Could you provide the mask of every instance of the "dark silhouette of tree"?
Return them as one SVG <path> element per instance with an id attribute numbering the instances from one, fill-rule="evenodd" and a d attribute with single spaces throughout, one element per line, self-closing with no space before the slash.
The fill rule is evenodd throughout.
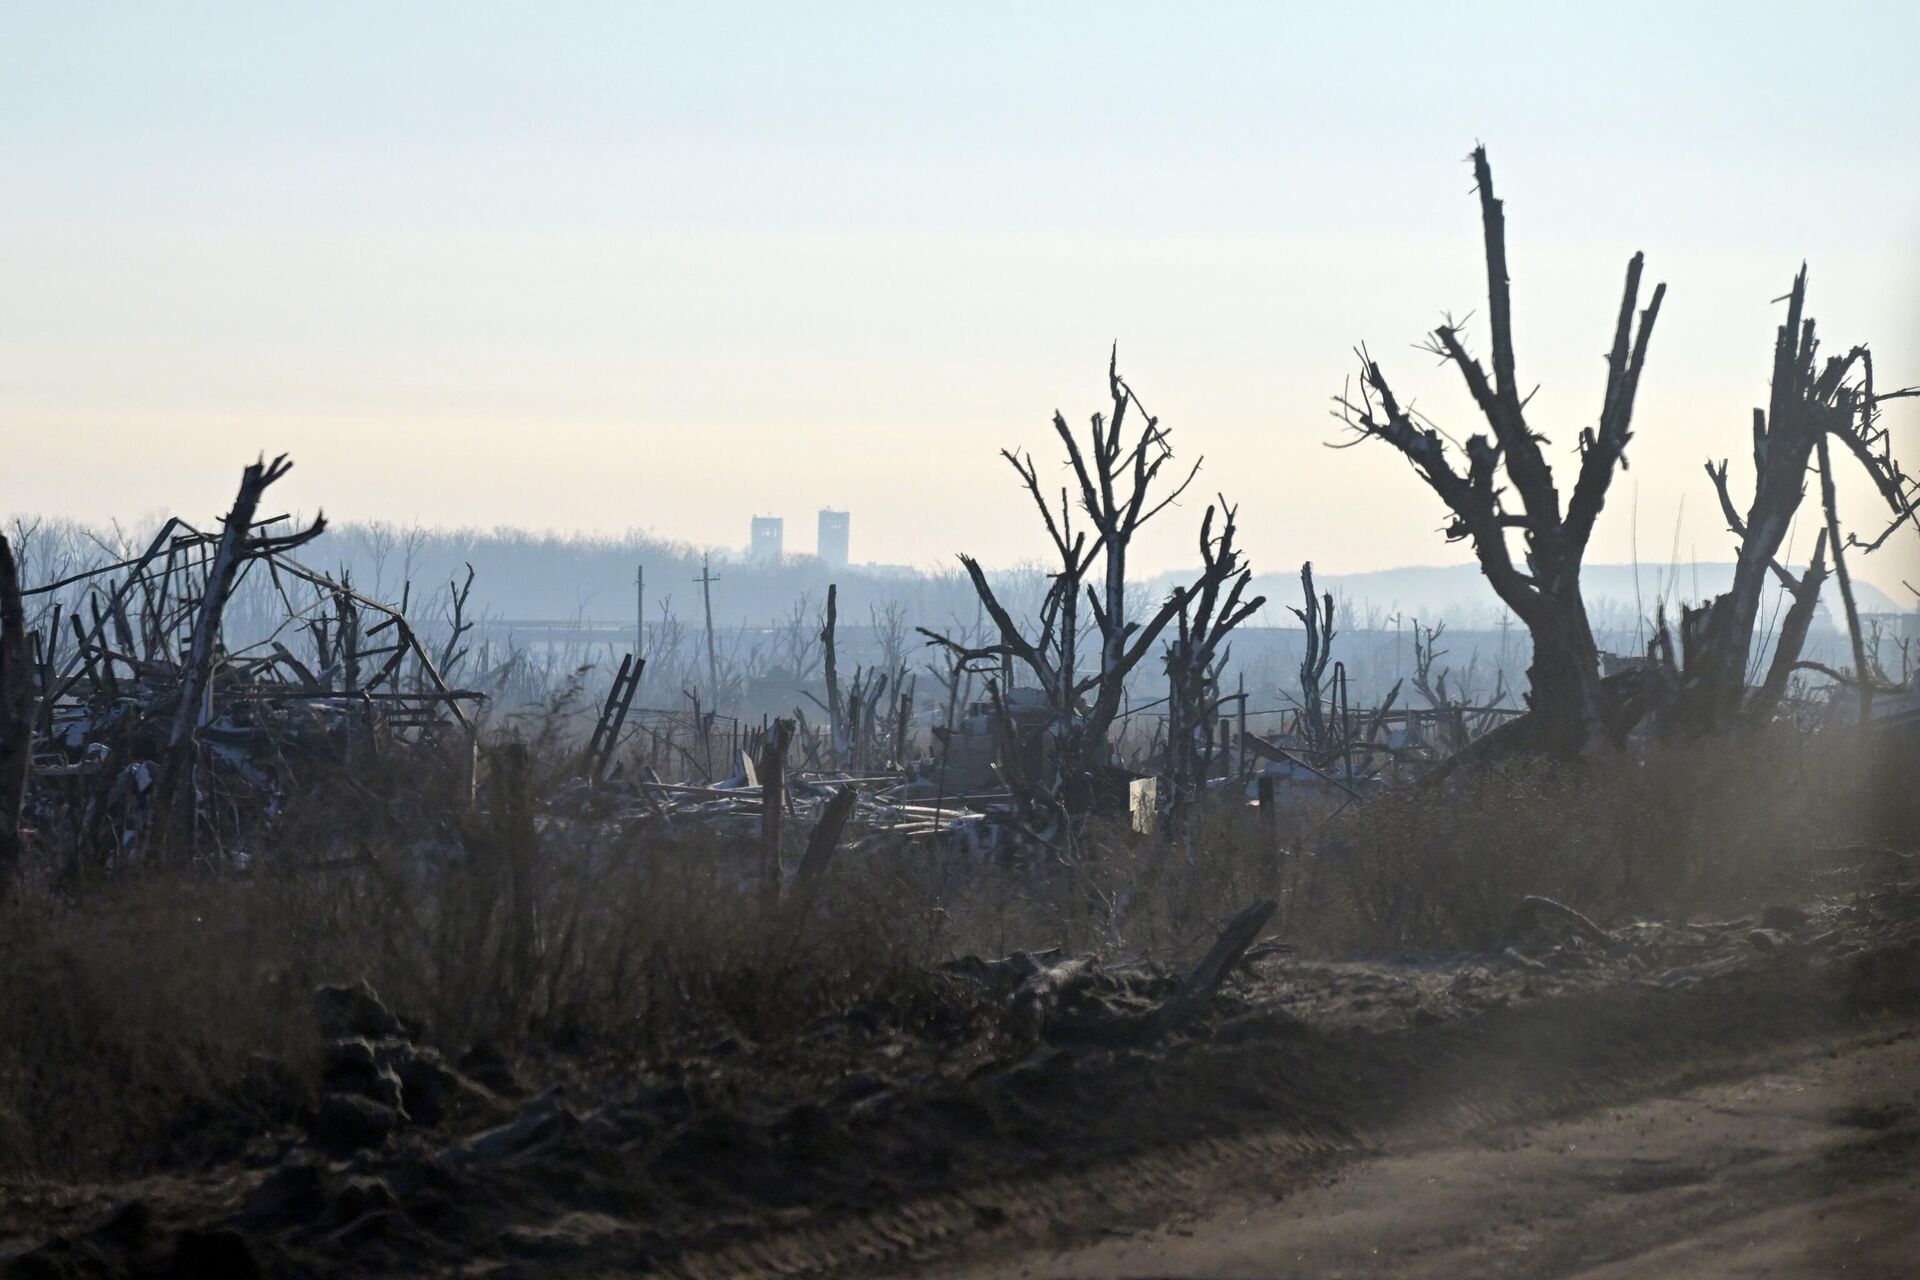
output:
<path id="1" fill-rule="evenodd" d="M 1117 349 L 1107 371 L 1111 413 L 1092 415 L 1084 443 L 1057 411 L 1052 422 L 1072 472 L 1073 485 L 1060 488 L 1056 504 L 1046 492 L 1031 454 L 1002 450 L 1040 514 L 1057 563 L 1035 618 L 1024 627 L 1000 601 L 978 561 L 964 553 L 959 557 L 991 625 L 987 642 L 967 644 L 923 627 L 920 632 L 975 670 L 1002 664 L 1018 665 L 1047 697 L 1056 777 L 1023 780 L 1025 786 L 1057 797 L 1067 785 L 1079 796 L 1089 775 L 1108 764 L 1110 731 L 1123 705 L 1127 679 L 1183 608 L 1249 573 L 1232 547 L 1234 514 L 1226 509 L 1221 534 L 1196 581 L 1175 591 L 1143 617 L 1135 617 L 1128 598 L 1128 558 L 1135 535 L 1186 491 L 1201 468 L 1198 458 L 1177 483 L 1162 483 L 1162 471 L 1174 457 L 1169 430 L 1149 414 L 1117 371 Z M 1097 645 L 1097 666 L 1083 676 L 1078 665 L 1084 639 Z M 1217 509 L 1209 506 L 1202 531 L 1211 529 Z M 1229 592 L 1236 601 L 1244 584 Z"/>
<path id="2" fill-rule="evenodd" d="M 1818 362 L 1815 322 L 1805 314 L 1807 271 L 1803 264 L 1786 299 L 1789 310 L 1776 335 L 1769 406 L 1753 412 L 1752 455 L 1756 483 L 1744 516 L 1731 495 L 1728 462 L 1706 465 L 1724 515 L 1739 544 L 1732 587 L 1703 606 L 1683 610 L 1679 654 L 1667 643 L 1660 656 L 1679 686 L 1665 722 L 1669 728 L 1696 733 L 1724 728 L 1740 720 L 1763 720 L 1774 712 L 1796 667 L 1830 567 L 1839 575 L 1862 699 L 1871 702 L 1873 680 L 1844 558 L 1849 547 L 1871 552 L 1904 523 L 1920 527 L 1915 511 L 1916 483 L 1893 458 L 1889 433 L 1878 421 L 1883 402 L 1916 394 L 1914 388 L 1880 394 L 1874 387 L 1872 355 L 1864 345 Z M 1833 494 L 1833 452 L 1828 441 L 1838 441 L 1866 473 L 1893 516 L 1889 525 L 1870 543 L 1850 535 L 1842 542 Z M 1750 692 L 1746 680 L 1762 593 L 1769 575 L 1778 580 L 1790 599 L 1764 680 Z M 1809 470 L 1817 468 L 1821 479 L 1823 521 L 1808 568 L 1796 576 L 1778 559 L 1805 497 Z"/>
<path id="3" fill-rule="evenodd" d="M 1265 597 L 1243 598 L 1252 576 L 1234 545 L 1236 511 L 1221 496 L 1217 508 L 1225 516 L 1218 538 L 1211 533 L 1215 508 L 1210 508 L 1200 529 L 1199 548 L 1204 568 L 1195 589 L 1179 592 L 1175 633 L 1163 652 L 1168 679 L 1167 773 L 1172 785 L 1168 808 L 1177 814 L 1199 795 L 1217 752 L 1225 752 L 1229 743 L 1212 737 L 1212 729 L 1224 703 L 1219 678 L 1230 656 L 1229 638 L 1234 629 L 1264 605 Z"/>
<path id="4" fill-rule="evenodd" d="M 1527 402 L 1516 376 L 1504 215 L 1483 146 L 1472 153 L 1483 224 L 1492 351 L 1491 374 L 1465 349 L 1459 325 L 1449 322 L 1434 329 L 1428 349 L 1457 368 L 1491 432 L 1470 436 L 1463 449 L 1450 448 L 1438 430 L 1401 403 L 1378 364 L 1362 349 L 1358 400 L 1341 396 L 1339 415 L 1362 438 L 1378 438 L 1400 451 L 1449 509 L 1448 540 L 1469 540 L 1492 588 L 1529 629 L 1533 642 L 1528 714 L 1509 740 L 1562 755 L 1577 755 L 1625 732 L 1603 702 L 1596 647 L 1580 589 L 1581 564 L 1616 468 L 1624 468 L 1634 400 L 1666 286 L 1657 285 L 1636 324 L 1644 256 L 1631 257 L 1608 359 L 1609 375 L 1596 427 L 1581 430 L 1578 475 L 1565 502 L 1542 448 L 1548 441 L 1526 419 Z M 1508 538 L 1513 532 L 1521 538 L 1519 556 Z"/>

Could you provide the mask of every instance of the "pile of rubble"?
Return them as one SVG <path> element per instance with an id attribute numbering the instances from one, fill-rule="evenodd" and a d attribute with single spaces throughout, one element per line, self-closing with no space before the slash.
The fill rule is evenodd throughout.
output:
<path id="1" fill-rule="evenodd" d="M 429 651 L 402 611 L 298 563 L 290 554 L 324 530 L 322 518 L 303 529 L 276 531 L 288 517 L 256 518 L 261 495 L 289 466 L 278 460 L 248 467 L 232 512 L 211 532 L 172 518 L 140 553 L 18 590 L 19 649 L 32 655 L 30 675 L 0 708 L 0 727 L 26 721 L 31 743 L 24 825 L 39 832 L 41 846 L 71 849 L 69 872 L 112 862 L 158 840 L 180 853 L 203 856 L 253 816 L 272 813 L 308 769 L 327 767 L 362 753 L 451 743 L 471 753 L 474 724 L 464 706 L 482 695 L 450 686 L 447 673 L 461 658 L 465 593 L 456 591 L 450 638 L 438 654 Z M 234 617 L 236 600 L 247 603 L 246 618 Z"/>
<path id="2" fill-rule="evenodd" d="M 1028 839 L 1009 800 L 942 797 L 932 785 L 897 776 L 856 778 L 832 772 L 785 777 L 779 802 L 786 820 L 798 831 L 817 830 L 842 792 L 854 797 L 842 829 L 855 849 L 866 841 L 908 841 L 979 858 L 1008 853 Z M 578 817 L 596 817 L 647 829 L 665 839 L 691 836 L 731 839 L 744 848 L 764 838 L 768 798 L 748 756 L 742 754 L 740 771 L 710 783 L 665 782 L 644 769 L 634 778 L 615 776 L 596 785 L 578 777 L 551 795 L 551 808 Z"/>

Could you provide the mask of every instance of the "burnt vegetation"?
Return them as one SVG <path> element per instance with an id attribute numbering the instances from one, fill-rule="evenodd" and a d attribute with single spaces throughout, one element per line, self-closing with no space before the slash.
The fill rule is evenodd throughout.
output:
<path id="1" fill-rule="evenodd" d="M 323 568 L 326 523 L 266 514 L 285 459 L 249 465 L 223 518 L 77 554 L 27 525 L 0 539 L 0 1187 L 245 1165 L 215 1217 L 293 1270 L 350 1254 L 337 1232 L 379 1213 L 387 1264 L 452 1263 L 456 1233 L 489 1259 L 522 1248 L 432 1196 L 436 1181 L 511 1203 L 517 1162 L 591 1141 L 619 1154 L 584 1201 L 666 1223 L 628 1263 L 712 1243 L 743 1201 L 792 1213 L 864 1203 L 866 1162 L 920 1191 L 989 1176 L 956 1134 L 990 1131 L 995 1160 L 1062 1140 L 1046 1123 L 1009 1121 L 1026 1095 L 1091 1062 L 1095 1088 L 1064 1108 L 1112 1154 L 1185 1133 L 1187 1103 L 1154 1102 L 1152 1134 L 1112 1132 L 1162 1046 L 1216 1036 L 1246 1092 L 1274 1086 L 1245 1044 L 1306 1033 L 1253 995 L 1275 980 L 1345 1002 L 1348 963 L 1428 997 L 1445 973 L 1447 1019 L 1488 1011 L 1458 993 L 1644 980 L 1691 988 L 1697 962 L 1744 973 L 1752 957 L 1920 913 L 1904 883 L 1920 844 L 1920 708 L 1908 649 L 1895 670 L 1852 585 L 1860 558 L 1920 536 L 1916 480 L 1899 465 L 1883 407 L 1915 392 L 1880 388 L 1867 347 L 1821 354 L 1802 267 L 1783 303 L 1768 404 L 1752 415 L 1750 499 L 1722 460 L 1705 473 L 1739 551 L 1728 591 L 1651 617 L 1643 653 L 1603 654 L 1580 582 L 1586 552 L 1626 456 L 1666 291 L 1631 257 L 1613 321 L 1603 402 L 1556 456 L 1516 364 L 1506 215 L 1484 149 L 1472 153 L 1486 263 L 1486 364 L 1462 322 L 1437 326 L 1425 346 L 1463 381 L 1482 422 L 1462 443 L 1422 416 L 1369 351 L 1336 411 L 1354 444 L 1403 454 L 1531 643 L 1525 691 L 1510 697 L 1505 669 L 1446 663 L 1458 633 L 1414 618 L 1408 657 L 1359 699 L 1343 650 L 1359 626 L 1301 565 L 1298 645 L 1265 688 L 1232 660 L 1266 602 L 1238 540 L 1261 495 L 1219 493 L 1194 515 L 1203 462 L 1144 404 L 1111 355 L 1101 412 L 1050 421 L 1059 467 L 1004 449 L 1039 526 L 1042 568 L 1012 575 L 959 555 L 972 616 L 875 607 L 856 627 L 833 584 L 763 628 L 715 619 L 716 571 L 703 561 L 687 623 L 636 581 L 639 618 L 619 642 L 514 641 L 485 618 L 474 570 L 418 594 L 408 572 L 388 592 Z M 1142 528 L 1185 520 L 1198 567 L 1162 593 L 1145 588 L 1129 560 Z M 137 1246 L 79 1235 L 32 1267 L 93 1257 L 107 1275 L 160 1267 Z M 1850 663 L 1815 662 L 1806 648 L 1827 583 L 1838 586 Z M 1882 509 L 1843 514 L 1833 481 L 1842 466 L 1864 473 Z M 1308 1037 L 1279 1055 L 1305 1080 L 1343 1053 Z M 347 1161 L 387 1180 L 344 1208 Z M 1788 562 L 1795 521 L 1820 530 L 1805 563 Z M 818 1204 L 793 1187 L 805 1168 L 831 1168 Z M 569 1098 L 622 1098 L 589 1115 Z"/>

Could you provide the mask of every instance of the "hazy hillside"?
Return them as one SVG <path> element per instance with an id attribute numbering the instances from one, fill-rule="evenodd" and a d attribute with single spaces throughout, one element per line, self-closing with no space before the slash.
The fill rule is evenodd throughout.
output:
<path id="1" fill-rule="evenodd" d="M 388 524 L 342 524 L 300 554 L 317 570 L 349 573 L 356 586 L 376 596 L 397 600 L 409 581 L 415 601 L 427 599 L 474 567 L 473 600 L 479 611 L 496 619 L 629 622 L 636 612 L 636 577 L 644 571 L 647 616 L 699 617 L 703 555 L 710 557 L 714 615 L 723 625 L 762 625 L 789 617 L 804 598 L 810 614 L 823 603 L 828 583 L 838 584 L 842 619 L 854 626 L 895 605 L 912 624 L 942 626 L 975 618 L 974 593 L 957 566 L 940 571 L 866 562 L 831 570 L 812 556 L 793 556 L 779 564 L 752 564 L 730 549 L 711 551 L 646 533 L 584 539 L 513 529 L 408 529 Z M 1456 628 L 1497 627 L 1505 612 L 1476 565 L 1402 567 L 1361 573 L 1320 572 L 1316 584 L 1341 602 L 1343 628 L 1392 627 L 1394 618 L 1448 622 Z M 1590 564 L 1583 575 L 1595 626 L 1630 630 L 1661 601 L 1696 601 L 1727 589 L 1733 571 L 1730 563 L 1694 563 L 1672 567 Z M 96 558 L 104 545 L 144 541 L 146 530 L 116 537 L 66 521 L 22 519 L 37 532 L 18 539 L 29 580 Z M 1260 573 L 1253 586 L 1270 601 L 1255 625 L 1290 627 L 1300 596 L 1297 565 Z M 1010 607 L 1019 610 L 1038 599 L 1045 586 L 1039 567 L 997 569 L 992 575 Z M 1902 612 L 1904 607 L 1867 583 L 1855 584 L 1861 609 L 1870 613 Z M 1165 572 L 1140 584 L 1150 598 L 1161 598 L 1183 575 Z M 1841 616 L 1837 590 L 1830 582 L 1825 603 L 1832 618 Z"/>
<path id="2" fill-rule="evenodd" d="M 1355 616 L 1363 625 L 1372 613 L 1376 624 L 1389 624 L 1394 613 L 1425 619 L 1448 619 L 1462 625 L 1492 625 L 1506 611 L 1476 565 L 1449 566 L 1411 566 L 1361 573 L 1316 573 L 1316 587 L 1353 606 Z M 1655 568 L 1625 564 L 1588 564 L 1583 574 L 1584 589 L 1596 626 L 1632 626 L 1636 617 L 1651 616 L 1658 602 L 1667 601 L 1671 617 L 1675 600 L 1694 603 L 1725 591 L 1732 584 L 1733 564 L 1702 562 Z M 1300 590 L 1297 572 L 1260 574 L 1255 586 L 1272 601 L 1299 604 Z M 1902 612 L 1903 607 L 1869 584 L 1855 582 L 1856 599 L 1862 611 L 1870 613 Z M 1832 617 L 1840 617 L 1841 605 L 1837 587 L 1830 580 L 1823 601 Z M 1171 585 L 1174 576 L 1164 574 L 1154 585 Z"/>

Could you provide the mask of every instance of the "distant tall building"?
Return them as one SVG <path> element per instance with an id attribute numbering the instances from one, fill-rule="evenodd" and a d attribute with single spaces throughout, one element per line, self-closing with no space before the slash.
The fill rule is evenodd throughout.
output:
<path id="1" fill-rule="evenodd" d="M 818 516 L 817 554 L 822 563 L 830 568 L 843 568 L 849 564 L 850 535 L 850 516 L 848 512 L 822 508 Z"/>
<path id="2" fill-rule="evenodd" d="M 784 523 L 783 518 L 754 516 L 751 522 L 749 558 L 756 563 L 779 564 L 783 557 Z"/>

